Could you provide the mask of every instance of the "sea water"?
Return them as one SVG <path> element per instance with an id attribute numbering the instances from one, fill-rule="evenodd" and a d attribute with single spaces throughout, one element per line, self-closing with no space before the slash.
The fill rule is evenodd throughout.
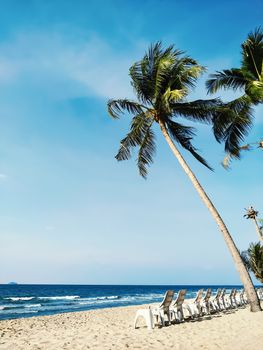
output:
<path id="1" fill-rule="evenodd" d="M 241 286 L 220 286 L 174 285 L 155 285 L 153 286 L 147 285 L 56 285 L 0 285 L 0 320 L 46 315 L 68 312 L 114 307 L 133 305 L 148 304 L 161 301 L 166 290 L 173 289 L 175 292 L 181 289 L 187 289 L 187 298 L 194 298 L 198 290 L 201 288 L 207 289 L 209 286 L 215 294 L 218 288 L 226 287 L 228 292 L 232 288 L 241 289 Z"/>

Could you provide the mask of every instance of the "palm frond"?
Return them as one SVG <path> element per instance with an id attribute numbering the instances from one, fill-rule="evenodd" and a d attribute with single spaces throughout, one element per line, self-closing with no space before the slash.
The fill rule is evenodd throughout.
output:
<path id="1" fill-rule="evenodd" d="M 256 278 L 262 282 L 263 282 L 263 247 L 260 242 L 255 244 L 253 243 L 251 243 L 247 251 L 248 262 L 250 267 L 250 270 L 253 271 L 254 274 Z"/>
<path id="2" fill-rule="evenodd" d="M 150 48 L 141 61 L 134 63 L 130 69 L 130 75 L 132 79 L 132 85 L 136 94 L 140 101 L 147 102 L 152 102 L 156 94 L 156 90 L 160 89 L 163 84 L 164 86 L 164 80 L 168 78 L 169 80 L 169 75 L 170 67 L 176 60 L 178 56 L 182 54 L 182 52 L 178 50 L 174 49 L 174 47 L 170 46 L 166 49 L 162 49 L 160 41 L 155 44 L 150 46 Z"/>
<path id="3" fill-rule="evenodd" d="M 149 166 L 153 161 L 153 157 L 156 151 L 155 138 L 154 132 L 152 131 L 151 126 L 150 124 L 148 128 L 145 133 L 141 143 L 140 142 L 139 150 L 138 154 L 137 163 L 139 170 L 140 175 L 144 178 L 148 177 L 147 176 L 147 166 Z"/>
<path id="4" fill-rule="evenodd" d="M 221 101 L 218 99 L 212 99 L 208 100 L 197 100 L 190 102 L 171 103 L 171 108 L 173 112 L 174 115 L 178 115 L 194 121 L 209 123 L 213 122 L 213 118 L 217 112 L 218 108 L 222 105 Z"/>
<path id="5" fill-rule="evenodd" d="M 245 92 L 250 98 L 254 105 L 258 105 L 259 103 L 263 103 L 263 73 L 262 75 L 262 81 L 255 80 L 251 81 L 246 85 Z M 263 65 L 263 62 L 262 63 Z"/>
<path id="6" fill-rule="evenodd" d="M 206 87 L 208 91 L 208 93 L 214 93 L 218 91 L 219 89 L 224 88 L 222 89 L 227 89 L 231 88 L 236 91 L 236 90 L 244 88 L 248 82 L 248 80 L 242 70 L 233 68 L 234 69 L 223 70 L 222 72 L 218 71 L 215 73 L 210 75 L 210 80 L 209 78 L 206 82 Z"/>
<path id="7" fill-rule="evenodd" d="M 244 95 L 232 101 L 221 105 L 215 114 L 213 121 L 213 129 L 215 137 L 219 143 L 220 142 L 225 141 L 225 151 L 231 155 L 231 157 L 240 158 L 240 144 L 248 133 L 252 125 L 253 121 L 251 102 L 250 98 Z"/>
<path id="8" fill-rule="evenodd" d="M 249 33 L 248 37 L 246 40 L 242 45 L 242 68 L 248 71 L 249 71 L 254 75 L 255 79 L 260 80 L 262 76 L 262 70 L 263 48 L 263 33 L 262 29 L 260 27 L 256 28 L 254 32 Z"/>
<path id="9" fill-rule="evenodd" d="M 122 139 L 120 143 L 120 147 L 116 156 L 114 157 L 119 161 L 126 160 L 130 159 L 131 155 L 131 149 L 137 146 L 140 146 L 144 139 L 145 135 L 152 123 L 152 122 L 149 118 L 149 116 L 145 113 L 141 113 L 133 117 L 131 124 L 130 130 L 129 132 L 124 139 Z"/>
<path id="10" fill-rule="evenodd" d="M 227 168 L 230 161 L 234 158 L 240 158 L 240 152 L 242 148 L 240 144 L 248 133 L 252 125 L 253 120 L 252 111 L 252 107 L 257 105 L 263 102 L 263 30 L 259 27 L 253 32 L 249 34 L 247 39 L 242 45 L 242 61 L 241 68 L 235 68 L 224 70 L 211 75 L 206 84 L 209 93 L 213 93 L 221 88 L 226 89 L 230 88 L 235 91 L 242 88 L 244 95 L 239 98 L 232 101 L 221 106 L 213 119 L 213 126 L 214 134 L 218 142 L 225 141 L 225 150 L 227 153 L 222 165 Z"/>
<path id="11" fill-rule="evenodd" d="M 172 57 L 166 56 L 168 57 L 163 56 L 159 61 L 157 67 L 154 82 L 155 80 L 154 95 L 154 100 L 158 99 L 158 97 L 164 93 L 169 86 L 169 82 L 171 79 L 171 73 L 172 67 L 175 62 L 175 61 L 172 55 Z"/>
<path id="12" fill-rule="evenodd" d="M 119 99 L 117 100 L 109 100 L 108 103 L 108 111 L 109 115 L 115 119 L 117 119 L 126 112 L 127 112 L 131 114 L 139 114 L 144 112 L 144 107 L 140 104 L 134 101 L 133 101 L 126 99 Z"/>
<path id="13" fill-rule="evenodd" d="M 181 82 L 185 88 L 194 88 L 197 80 L 200 76 L 202 74 L 206 71 L 205 67 L 198 64 L 197 61 L 193 60 L 189 57 L 185 57 L 181 59 L 181 63 L 183 66 L 183 70 L 182 68 L 181 74 L 178 74 L 179 77 Z"/>
<path id="14" fill-rule="evenodd" d="M 155 90 L 155 100 L 154 107 L 161 110 L 166 116 L 172 113 L 171 107 L 171 103 L 183 101 L 189 92 L 189 88 L 193 88 L 195 85 L 197 77 L 200 75 L 204 68 L 201 66 L 197 65 L 197 62 L 186 56 L 178 58 L 174 61 L 159 69 L 158 72 Z"/>
<path id="15" fill-rule="evenodd" d="M 249 271 L 253 272 L 252 271 L 249 258 L 248 251 L 244 251 L 240 253 L 241 257 L 241 258 L 248 271 Z"/>
<path id="16" fill-rule="evenodd" d="M 205 159 L 198 154 L 196 148 L 192 145 L 191 141 L 193 137 L 195 134 L 194 128 L 180 124 L 169 119 L 166 120 L 166 125 L 169 132 L 172 138 L 188 151 L 201 163 L 208 168 L 208 169 L 213 170 L 206 161 Z"/>
<path id="17" fill-rule="evenodd" d="M 133 87 L 134 91 L 137 96 L 138 100 L 143 102 L 144 103 L 150 103 L 152 99 L 153 95 L 154 88 L 153 87 L 154 82 L 149 72 L 147 72 L 147 71 L 149 67 L 147 67 L 147 62 L 144 62 L 140 61 L 142 62 L 137 62 L 132 65 L 129 71 L 131 79 L 132 79 L 131 84 Z"/>
<path id="18" fill-rule="evenodd" d="M 178 73 L 178 69 L 181 64 L 182 67 L 182 60 L 185 59 L 185 68 L 186 64 L 186 58 L 179 57 L 183 54 L 183 51 L 178 50 L 173 47 L 175 46 L 169 46 L 167 49 L 160 53 L 158 58 L 155 58 L 155 70 L 152 70 L 154 83 L 155 84 L 154 97 L 156 101 L 157 99 L 167 91 L 168 88 L 171 91 L 175 90 L 179 90 L 186 89 L 181 85 L 173 87 L 173 82 Z M 187 62 L 189 63 L 190 58 Z"/>
<path id="19" fill-rule="evenodd" d="M 162 114 L 167 115 L 171 115 L 172 113 L 172 103 L 174 103 L 181 100 L 186 96 L 187 96 L 188 91 L 184 89 L 172 90 L 171 91 L 169 87 L 165 92 L 166 93 L 161 94 L 155 104 L 155 108 L 159 110 Z"/>
<path id="20" fill-rule="evenodd" d="M 245 217 L 247 219 L 256 219 L 258 215 L 258 213 L 260 212 L 256 211 L 252 206 L 248 208 L 245 208 L 246 212 L 247 213 L 242 216 Z"/>
<path id="21" fill-rule="evenodd" d="M 263 247 L 260 242 L 256 243 L 251 243 L 248 249 L 249 250 L 244 251 L 241 253 L 241 257 L 245 265 L 248 270 L 249 271 L 253 272 L 255 276 L 259 281 L 263 282 Z"/>
<path id="22" fill-rule="evenodd" d="M 240 144 L 244 139 L 247 135 L 252 127 L 253 121 L 252 107 L 248 104 L 244 104 L 240 110 L 239 100 L 235 106 L 235 101 L 233 101 L 228 104 L 231 109 L 234 110 L 234 117 L 232 121 L 229 126 L 225 130 L 224 135 L 225 147 L 225 151 L 230 153 L 233 157 L 238 158 L 240 157 Z"/>
<path id="23" fill-rule="evenodd" d="M 194 60 L 187 56 L 185 56 L 178 59 L 177 60 L 174 64 L 171 71 L 171 75 L 169 85 L 171 89 L 171 90 L 178 89 L 183 89 L 188 91 L 190 89 L 195 87 L 195 84 L 198 77 L 205 71 L 205 67 L 204 67 L 200 65 Z"/>

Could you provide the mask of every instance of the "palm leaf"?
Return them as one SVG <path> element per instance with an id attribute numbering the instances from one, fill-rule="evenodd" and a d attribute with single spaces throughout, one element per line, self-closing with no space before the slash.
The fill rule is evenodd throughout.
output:
<path id="1" fill-rule="evenodd" d="M 140 146 L 138 154 L 137 163 L 139 170 L 140 175 L 144 178 L 148 177 L 147 176 L 147 166 L 149 166 L 153 161 L 153 157 L 156 151 L 155 139 L 155 135 L 151 129 L 151 125 L 149 125 L 140 144 Z"/>
<path id="2" fill-rule="evenodd" d="M 231 88 L 235 90 L 241 89 L 245 87 L 249 80 L 246 77 L 244 73 L 241 69 L 237 69 L 233 68 L 233 69 L 224 70 L 221 72 L 217 71 L 216 73 L 210 75 L 210 80 L 209 78 L 206 82 L 206 87 L 208 91 L 208 93 L 212 93 L 211 94 L 216 92 L 221 88 L 227 89 Z"/>
<path id="3" fill-rule="evenodd" d="M 134 64 L 133 64 L 130 69 L 130 73 L 131 79 L 132 79 L 131 84 L 133 87 L 134 91 L 137 96 L 138 100 L 143 102 L 144 103 L 148 103 L 152 100 L 153 92 L 153 81 L 151 77 L 150 76 L 146 77 L 149 73 L 146 73 L 147 68 L 146 66 L 147 62 L 141 63 L 143 62 L 138 62 Z M 143 72 L 144 69 L 144 74 Z"/>
<path id="4" fill-rule="evenodd" d="M 196 81 L 199 76 L 206 71 L 206 68 L 200 65 L 198 65 L 197 61 L 194 60 L 187 56 L 188 57 L 183 57 L 178 64 L 179 71 L 176 72 L 179 78 L 181 83 L 184 88 L 194 88 L 195 86 Z"/>
<path id="5" fill-rule="evenodd" d="M 243 261 L 248 270 L 254 273 L 255 276 L 262 284 L 263 280 L 263 247 L 260 242 L 256 243 L 251 243 L 247 251 L 242 252 L 241 255 Z"/>
<path id="6" fill-rule="evenodd" d="M 262 29 L 259 27 L 257 28 L 256 28 L 254 32 L 249 33 L 247 40 L 242 44 L 242 67 L 253 74 L 255 79 L 260 80 L 263 72 L 262 71 L 263 46 L 263 33 Z"/>
<path id="7" fill-rule="evenodd" d="M 143 113 L 143 109 L 144 107 L 140 104 L 134 101 L 131 101 L 127 99 L 120 99 L 118 100 L 109 100 L 108 103 L 108 112 L 113 118 L 117 119 L 126 112 L 133 114 Z"/>
<path id="8" fill-rule="evenodd" d="M 233 119 L 227 127 L 225 128 L 223 138 L 225 142 L 225 151 L 230 153 L 232 157 L 239 158 L 240 156 L 240 144 L 248 134 L 252 126 L 253 122 L 252 108 L 249 103 L 243 102 L 241 98 L 228 103 L 228 107 L 233 111 Z"/>
<path id="9" fill-rule="evenodd" d="M 159 96 L 163 94 L 169 86 L 169 82 L 171 79 L 171 72 L 174 61 L 171 57 L 164 57 L 158 61 L 157 68 L 154 80 L 155 87 L 154 88 L 154 99 L 157 100 Z"/>
<path id="10" fill-rule="evenodd" d="M 241 256 L 242 260 L 248 271 L 252 271 L 252 270 L 249 258 L 248 251 L 243 251 L 241 254 Z"/>
<path id="11" fill-rule="evenodd" d="M 187 56 L 185 56 L 176 60 L 176 61 L 173 65 L 171 71 L 171 75 L 169 83 L 171 90 L 178 89 L 183 89 L 188 91 L 190 87 L 194 89 L 197 78 L 205 71 L 205 67 L 198 65 L 198 63 L 194 60 Z"/>
<path id="12" fill-rule="evenodd" d="M 204 158 L 199 155 L 196 151 L 196 148 L 192 145 L 191 141 L 194 135 L 195 135 L 194 128 L 180 124 L 169 119 L 166 120 L 166 125 L 169 132 L 172 138 L 188 151 L 201 163 L 208 168 L 208 169 L 213 170 L 209 165 Z"/>
<path id="13" fill-rule="evenodd" d="M 263 248 L 261 244 L 259 243 L 255 244 L 251 243 L 247 252 L 247 253 L 249 260 L 249 264 L 251 269 L 255 275 L 256 278 L 262 282 L 263 282 Z"/>
<path id="14" fill-rule="evenodd" d="M 252 112 L 251 101 L 249 97 L 244 95 L 232 101 L 221 105 L 217 110 L 214 116 L 213 121 L 213 129 L 215 137 L 218 142 L 225 141 L 225 151 L 234 157 L 239 158 L 240 144 L 248 133 L 252 125 L 253 119 Z"/>
<path id="15" fill-rule="evenodd" d="M 130 159 L 131 155 L 131 149 L 137 146 L 140 146 L 142 142 L 149 127 L 151 126 L 152 122 L 148 117 L 148 115 L 144 113 L 140 113 L 133 118 L 131 124 L 130 131 L 126 136 L 125 138 L 121 140 L 120 145 L 120 147 L 116 156 L 114 157 L 119 161 L 126 160 Z"/>
<path id="16" fill-rule="evenodd" d="M 195 121 L 210 123 L 213 121 L 213 118 L 217 112 L 218 108 L 218 107 L 222 105 L 221 101 L 218 99 L 213 99 L 209 100 L 194 100 L 196 101 L 181 103 L 183 102 L 177 103 L 172 103 L 171 106 L 174 115 L 177 115 Z"/>
<path id="17" fill-rule="evenodd" d="M 130 75 L 132 79 L 132 85 L 136 94 L 140 101 L 145 102 L 151 103 L 154 98 L 158 85 L 162 84 L 162 80 L 164 76 L 169 77 L 169 73 L 170 65 L 175 61 L 177 56 L 181 54 L 181 51 L 177 50 L 172 46 L 170 46 L 166 49 L 162 50 L 160 41 L 155 44 L 150 46 L 150 48 L 141 61 L 134 63 L 130 69 Z"/>

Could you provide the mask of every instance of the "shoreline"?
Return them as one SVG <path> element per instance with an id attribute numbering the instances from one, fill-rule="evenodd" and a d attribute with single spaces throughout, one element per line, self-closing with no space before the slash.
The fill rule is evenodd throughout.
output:
<path id="1" fill-rule="evenodd" d="M 138 324 L 138 329 L 132 328 L 136 311 L 140 308 L 149 307 L 149 303 L 144 305 L 123 306 L 76 312 L 70 312 L 46 316 L 39 316 L 0 321 L 0 350 L 60 350 L 76 350 L 93 349 L 104 350 L 123 349 L 161 350 L 175 349 L 182 350 L 203 349 L 212 350 L 217 349 L 232 350 L 237 348 L 241 350 L 253 350 L 262 346 L 263 338 L 263 312 L 251 313 L 249 308 L 234 310 L 226 314 L 222 313 L 206 317 L 198 321 L 187 321 L 183 323 L 155 329 L 149 331 L 141 320 Z"/>
<path id="2" fill-rule="evenodd" d="M 124 307 L 132 305 L 138 305 L 158 303 L 162 300 L 165 293 L 169 288 L 177 292 L 182 289 L 187 289 L 186 299 L 194 298 L 199 289 L 208 289 L 203 285 L 194 285 L 190 287 L 185 285 L 161 286 L 123 286 L 120 285 L 99 287 L 93 286 L 80 286 L 66 285 L 62 287 L 58 285 L 43 287 L 39 285 L 35 285 L 29 286 L 23 285 L 23 287 L 12 286 L 11 288 L 7 286 L 0 288 L 0 320 L 35 317 L 40 317 L 46 315 L 51 315 L 69 312 L 76 312 L 116 307 Z M 232 288 L 242 289 L 236 285 L 212 285 L 212 295 L 216 294 L 218 288 L 226 288 L 228 294 Z"/>

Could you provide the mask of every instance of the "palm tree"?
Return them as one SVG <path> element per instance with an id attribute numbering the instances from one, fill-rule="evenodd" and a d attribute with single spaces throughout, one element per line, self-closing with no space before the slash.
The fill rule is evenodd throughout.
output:
<path id="1" fill-rule="evenodd" d="M 228 69 L 216 72 L 215 74 L 210 75 L 210 79 L 206 83 L 207 88 L 209 93 L 214 93 L 221 89 L 231 89 L 235 91 L 241 90 L 244 93 L 239 97 L 223 105 L 220 111 L 215 117 L 213 123 L 213 128 L 214 134 L 218 142 L 225 142 L 225 150 L 230 158 L 240 158 L 240 144 L 248 133 L 253 124 L 253 106 L 263 103 L 263 30 L 259 27 L 249 34 L 247 38 L 241 46 L 242 52 L 241 67 Z"/>
<path id="2" fill-rule="evenodd" d="M 213 204 L 179 151 L 174 141 L 192 154 L 201 163 L 210 168 L 206 161 L 197 153 L 195 148 L 192 144 L 192 139 L 195 134 L 193 128 L 185 125 L 174 118 L 183 117 L 192 121 L 205 122 L 211 122 L 214 114 L 220 104 L 219 100 L 199 100 L 188 102 L 186 97 L 190 89 L 194 87 L 196 80 L 204 70 L 197 62 L 172 46 L 162 50 L 161 44 L 157 43 L 151 47 L 142 60 L 132 65 L 130 72 L 131 82 L 137 97 L 137 102 L 126 99 L 112 100 L 108 101 L 108 112 L 114 118 L 118 118 L 126 112 L 133 116 L 128 134 L 121 141 L 119 150 L 115 158 L 120 161 L 130 159 L 132 149 L 138 148 L 137 164 L 141 175 L 146 179 L 147 173 L 147 167 L 152 163 L 156 147 L 153 125 L 157 124 L 173 153 L 186 173 L 215 220 L 219 227 L 236 265 L 250 301 L 251 311 L 261 311 L 259 301 L 250 277 L 233 240 L 225 224 Z"/>
<path id="3" fill-rule="evenodd" d="M 242 252 L 242 257 L 249 271 L 253 272 L 256 278 L 262 283 L 263 283 L 263 247 L 259 241 L 258 243 L 254 244 L 255 243 L 251 243 L 247 251 Z"/>
<path id="4" fill-rule="evenodd" d="M 247 209 L 244 210 L 246 210 L 246 214 L 242 217 L 245 217 L 247 219 L 252 219 L 254 221 L 256 228 L 256 230 L 260 240 L 263 241 L 262 230 L 257 221 L 258 211 L 256 211 L 252 206 Z"/>

